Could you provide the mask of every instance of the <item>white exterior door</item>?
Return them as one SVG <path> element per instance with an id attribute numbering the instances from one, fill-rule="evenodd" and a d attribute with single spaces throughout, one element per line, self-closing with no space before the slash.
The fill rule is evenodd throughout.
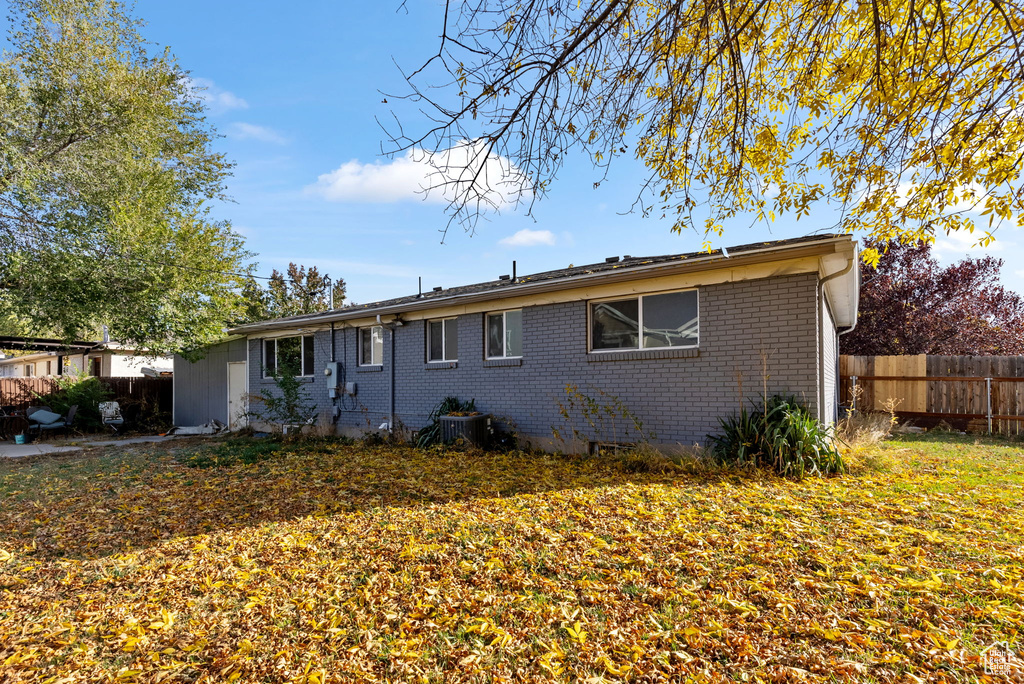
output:
<path id="1" fill-rule="evenodd" d="M 227 362 L 228 390 L 228 421 L 230 430 L 237 430 L 248 425 L 246 393 L 247 381 L 247 362 Z"/>

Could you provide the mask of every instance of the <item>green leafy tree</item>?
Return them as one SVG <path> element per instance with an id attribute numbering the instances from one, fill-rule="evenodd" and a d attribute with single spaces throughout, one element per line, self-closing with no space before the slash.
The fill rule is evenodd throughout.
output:
<path id="1" fill-rule="evenodd" d="M 103 428 L 102 419 L 99 409 L 99 403 L 113 399 L 113 393 L 101 379 L 89 375 L 85 370 L 54 378 L 55 389 L 46 396 L 35 394 L 41 403 L 48 406 L 57 413 L 66 416 L 72 406 L 78 406 L 75 422 L 78 429 L 85 431 L 95 431 Z"/>
<path id="2" fill-rule="evenodd" d="M 1019 191 L 1024 133 L 1024 4 L 1002 0 L 758 0 L 747 2 L 707 0 L 447 0 L 437 53 L 409 76 L 409 98 L 428 115 L 430 129 L 408 136 L 408 120 L 395 134 L 396 150 L 415 150 L 438 162 L 432 186 L 451 198 L 451 211 L 472 230 L 481 210 L 493 205 L 493 189 L 515 182 L 528 202 L 546 192 L 570 152 L 581 151 L 596 163 L 599 182 L 612 159 L 631 155 L 650 172 L 638 199 L 641 210 L 671 219 L 675 230 L 692 229 L 710 238 L 721 234 L 728 219 L 769 222 L 784 214 L 798 218 L 823 205 L 836 212 L 838 229 L 865 232 L 879 240 L 927 241 L 939 230 L 984 229 L 978 240 L 987 244 L 999 223 L 1024 224 L 1024 194 Z M 469 161 L 447 165 L 456 149 Z M 879 254 L 871 248 L 864 255 L 874 264 Z"/>
<path id="3" fill-rule="evenodd" d="M 321 274 L 315 266 L 307 268 L 290 262 L 286 274 L 274 269 L 264 288 L 254 279 L 249 279 L 242 292 L 245 307 L 241 322 L 251 322 L 289 316 L 325 311 L 331 308 L 333 293 L 333 307 L 341 307 L 346 295 L 346 284 L 342 277 L 333 282 L 327 274 Z"/>
<path id="4" fill-rule="evenodd" d="M 0 69 L 0 308 L 16 319 L 10 327 L 73 338 L 94 336 L 105 323 L 114 339 L 159 352 L 194 345 L 217 336 L 230 312 L 236 309 L 249 257 L 240 238 L 227 224 L 210 220 L 209 202 L 220 197 L 230 165 L 210 148 L 214 133 L 204 119 L 203 104 L 190 79 L 165 49 L 151 54 L 139 32 L 141 23 L 113 0 L 13 0 L 8 5 L 11 26 Z"/>
<path id="5" fill-rule="evenodd" d="M 299 362 L 282 359 L 282 364 L 277 368 L 264 370 L 273 381 L 274 388 L 263 388 L 249 397 L 251 408 L 248 415 L 261 423 L 265 423 L 276 426 L 313 424 L 318 409 L 307 395 L 307 389 L 297 376 L 301 371 Z"/>

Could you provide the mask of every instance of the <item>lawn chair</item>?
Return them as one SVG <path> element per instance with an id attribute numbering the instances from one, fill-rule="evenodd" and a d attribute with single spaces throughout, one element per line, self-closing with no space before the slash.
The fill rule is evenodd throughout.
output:
<path id="1" fill-rule="evenodd" d="M 27 412 L 30 425 L 30 428 L 34 427 L 37 431 L 37 435 L 41 436 L 43 431 L 56 430 L 63 429 L 67 435 L 73 427 L 74 420 L 78 409 L 78 405 L 74 405 L 69 408 L 67 417 L 62 417 L 47 410 L 46 407 L 31 407 Z"/>
<path id="2" fill-rule="evenodd" d="M 30 406 L 25 409 L 25 417 L 31 420 L 33 414 L 40 411 L 44 411 L 52 413 L 52 409 L 48 406 L 42 405 L 44 406 Z"/>
<path id="3" fill-rule="evenodd" d="M 99 408 L 102 423 L 111 429 L 114 435 L 119 434 L 120 430 L 124 423 L 124 419 L 120 411 L 119 403 L 115 401 L 103 402 L 99 404 Z"/>

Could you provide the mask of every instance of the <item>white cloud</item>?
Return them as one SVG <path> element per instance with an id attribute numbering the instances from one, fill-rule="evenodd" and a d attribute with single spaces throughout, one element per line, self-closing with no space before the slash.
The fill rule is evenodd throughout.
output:
<path id="1" fill-rule="evenodd" d="M 231 110 L 240 109 L 248 109 L 249 105 L 245 100 L 228 91 L 221 89 L 211 80 L 203 78 L 190 78 L 191 87 L 196 96 L 204 101 L 209 112 L 213 114 L 221 114 Z"/>
<path id="2" fill-rule="evenodd" d="M 985 209 L 985 199 L 987 192 L 984 187 L 977 183 L 958 187 L 955 191 L 952 203 L 944 209 L 944 214 L 964 213 L 981 216 Z M 899 207 L 903 207 L 907 204 L 916 188 L 911 181 L 903 181 L 898 184 L 896 189 L 897 199 L 895 204 Z"/>
<path id="3" fill-rule="evenodd" d="M 972 233 L 965 231 L 955 231 L 947 235 L 941 234 L 935 237 L 934 250 L 939 258 L 959 259 L 968 254 L 975 256 L 982 256 L 1001 251 L 1007 247 L 1013 247 L 1015 243 L 1002 241 L 998 239 L 986 247 L 976 244 L 984 235 L 984 231 L 976 231 Z"/>
<path id="4" fill-rule="evenodd" d="M 270 128 L 258 125 L 241 122 L 235 122 L 228 125 L 226 132 L 227 136 L 234 139 L 243 140 L 249 139 L 278 144 L 284 144 L 288 141 L 284 136 Z"/>
<path id="5" fill-rule="evenodd" d="M 527 247 L 543 245 L 552 246 L 556 245 L 556 237 L 551 231 L 545 230 L 540 230 L 522 229 L 514 234 L 499 241 L 499 244 L 508 247 Z"/>
<path id="6" fill-rule="evenodd" d="M 355 159 L 345 163 L 332 172 L 319 176 L 316 183 L 307 187 L 307 191 L 331 201 L 347 202 L 391 203 L 416 199 L 434 203 L 447 204 L 457 199 L 472 204 L 479 200 L 489 208 L 511 205 L 528 195 L 531 187 L 528 179 L 506 158 L 492 154 L 484 157 L 485 147 L 481 141 L 462 141 L 453 147 L 436 153 L 416 148 L 388 162 L 362 163 Z"/>

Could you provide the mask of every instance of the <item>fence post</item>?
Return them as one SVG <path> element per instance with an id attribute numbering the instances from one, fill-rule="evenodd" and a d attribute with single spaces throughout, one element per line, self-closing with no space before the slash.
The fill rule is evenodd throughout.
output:
<path id="1" fill-rule="evenodd" d="M 857 391 L 856 393 L 858 376 L 852 374 L 851 379 L 851 389 L 852 405 L 851 410 L 856 412 L 857 408 Z"/>
<path id="2" fill-rule="evenodd" d="M 987 401 L 987 418 L 988 434 L 992 435 L 992 378 L 988 377 L 986 379 Z"/>

